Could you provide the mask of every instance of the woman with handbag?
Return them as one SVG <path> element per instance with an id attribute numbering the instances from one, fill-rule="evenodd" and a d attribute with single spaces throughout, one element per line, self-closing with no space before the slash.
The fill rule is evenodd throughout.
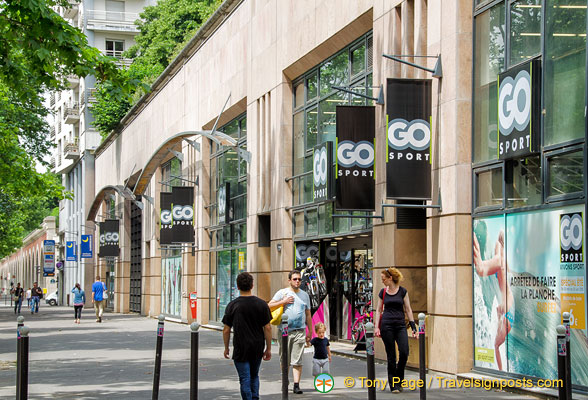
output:
<path id="1" fill-rule="evenodd" d="M 413 337 L 417 335 L 416 328 L 410 303 L 409 296 L 406 289 L 398 284 L 404 279 L 400 271 L 394 267 L 390 267 L 382 272 L 381 276 L 384 287 L 378 294 L 379 299 L 376 313 L 375 320 L 379 322 L 374 333 L 376 337 L 381 337 L 384 343 L 387 356 L 387 361 L 388 381 L 391 391 L 396 392 L 402 392 L 402 383 L 404 379 L 404 371 L 408 357 L 409 351 L 407 331 L 405 321 L 405 312 L 408 318 Z M 398 346 L 399 354 L 397 363 L 395 344 Z"/>

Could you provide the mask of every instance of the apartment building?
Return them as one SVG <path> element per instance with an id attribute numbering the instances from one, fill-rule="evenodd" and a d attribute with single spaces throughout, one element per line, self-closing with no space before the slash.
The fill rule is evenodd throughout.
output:
<path id="1" fill-rule="evenodd" d="M 61 174 L 64 187 L 74 195 L 74 200 L 64 200 L 60 203 L 59 224 L 58 230 L 60 241 L 60 259 L 65 260 L 65 241 L 75 241 L 79 246 L 81 234 L 94 234 L 94 225 L 85 221 L 88 204 L 94 197 L 94 151 L 101 142 L 100 134 L 93 126 L 92 105 L 95 101 L 96 78 L 92 76 L 82 77 L 73 75 L 66 77 L 69 85 L 67 90 L 50 94 L 50 105 L 53 111 L 53 117 L 50 122 L 51 138 L 56 143 L 55 152 L 52 158 L 54 173 Z M 58 11 L 60 15 L 86 34 L 89 44 L 100 50 L 103 54 L 117 58 L 117 63 L 122 67 L 129 66 L 132 61 L 123 57 L 123 53 L 136 43 L 134 38 L 139 32 L 135 22 L 144 7 L 156 4 L 155 0 L 84 0 L 77 2 L 71 1 L 71 8 L 58 7 Z M 78 282 L 88 288 L 93 281 L 92 259 L 77 259 L 77 261 L 65 261 L 65 266 L 59 277 L 59 284 L 67 290 L 60 290 L 62 304 L 68 304 L 68 289 Z"/>

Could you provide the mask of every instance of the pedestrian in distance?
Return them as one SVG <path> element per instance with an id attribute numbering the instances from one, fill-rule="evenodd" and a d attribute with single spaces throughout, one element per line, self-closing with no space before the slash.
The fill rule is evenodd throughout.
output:
<path id="1" fill-rule="evenodd" d="M 322 323 L 317 323 L 314 327 L 317 337 L 313 338 L 310 343 L 314 347 L 313 366 L 312 373 L 315 377 L 323 373 L 330 374 L 330 363 L 332 359 L 329 340 L 325 337 L 326 329 L 325 325 Z"/>
<path id="2" fill-rule="evenodd" d="M 42 288 L 38 286 L 38 282 L 34 282 L 33 287 L 31 290 L 31 314 L 36 313 L 38 313 L 39 309 L 40 299 L 44 298 L 43 297 L 43 292 Z"/>
<path id="3" fill-rule="evenodd" d="M 73 302 L 74 306 L 74 313 L 75 323 L 80 324 L 82 310 L 84 306 L 86 300 L 85 291 L 81 287 L 79 283 L 76 283 L 74 288 L 72 290 L 73 295 L 74 293 L 74 298 Z"/>
<path id="4" fill-rule="evenodd" d="M 31 289 L 30 286 L 26 292 L 27 307 L 30 309 L 31 305 Z"/>
<path id="5" fill-rule="evenodd" d="M 307 293 L 300 289 L 301 279 L 301 274 L 299 270 L 294 270 L 289 273 L 288 278 L 289 286 L 279 290 L 268 304 L 272 311 L 282 306 L 284 307 L 283 314 L 288 315 L 288 360 L 293 369 L 293 393 L 298 394 L 304 393 L 299 386 L 302 373 L 302 362 L 305 345 L 310 342 L 312 334 L 312 321 L 310 309 L 310 299 Z"/>
<path id="6" fill-rule="evenodd" d="M 379 297 L 375 321 L 379 321 L 379 326 L 376 327 L 374 333 L 376 337 L 381 337 L 384 343 L 387 356 L 387 367 L 389 387 L 394 392 L 401 392 L 403 389 L 402 384 L 404 380 L 404 371 L 409 354 L 409 350 L 407 330 L 405 320 L 405 312 L 408 318 L 413 337 L 416 337 L 417 333 L 408 293 L 404 287 L 400 286 L 403 276 L 399 270 L 392 266 L 381 273 L 381 278 L 385 287 L 379 292 Z M 396 344 L 398 347 L 398 362 L 396 358 Z"/>
<path id="7" fill-rule="evenodd" d="M 271 358 L 271 327 L 270 322 L 272 318 L 269 307 L 266 302 L 250 293 L 253 287 L 253 276 L 247 272 L 241 272 L 236 279 L 237 287 L 241 295 L 228 304 L 222 321 L 223 322 L 224 358 L 229 358 L 229 346 L 231 327 L 234 333 L 233 340 L 233 360 L 239 377 L 241 397 L 246 400 L 259 399 L 259 371 L 262 359 L 268 362 Z"/>
<path id="8" fill-rule="evenodd" d="M 100 279 L 100 275 L 96 275 L 96 280 L 92 286 L 92 302 L 94 306 L 96 317 L 96 322 L 101 323 L 102 321 L 102 317 L 104 309 L 104 304 L 105 302 L 104 297 L 104 293 L 106 290 L 106 286 Z"/>
<path id="9" fill-rule="evenodd" d="M 20 281 L 11 291 L 12 296 L 13 294 L 14 304 L 14 312 L 15 314 L 19 314 L 21 313 L 21 309 L 23 297 L 24 291 L 23 293 L 23 289 L 21 286 Z"/>

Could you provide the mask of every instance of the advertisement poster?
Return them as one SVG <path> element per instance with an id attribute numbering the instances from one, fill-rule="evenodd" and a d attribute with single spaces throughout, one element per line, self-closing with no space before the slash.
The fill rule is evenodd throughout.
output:
<path id="1" fill-rule="evenodd" d="M 474 221 L 474 240 L 473 249 L 474 271 L 475 366 L 541 378 L 557 379 L 557 348 L 555 328 L 562 323 L 562 312 L 571 312 L 572 380 L 573 384 L 588 385 L 588 340 L 586 330 L 586 321 L 584 243 L 583 235 L 584 229 L 583 205 L 554 210 L 512 214 L 478 219 Z"/>

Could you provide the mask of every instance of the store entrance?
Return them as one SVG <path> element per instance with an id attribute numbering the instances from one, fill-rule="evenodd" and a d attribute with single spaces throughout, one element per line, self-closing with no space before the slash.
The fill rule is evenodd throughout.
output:
<path id="1" fill-rule="evenodd" d="M 303 272 L 303 283 L 302 287 L 311 297 L 313 324 L 321 322 L 325 324 L 331 340 L 341 340 L 362 343 L 365 339 L 364 327 L 367 322 L 372 320 L 373 264 L 373 250 L 371 244 L 371 235 L 357 238 L 346 238 L 336 241 L 297 242 L 296 247 L 296 268 Z M 314 260 L 318 260 L 319 267 L 323 270 L 317 273 L 310 263 Z M 314 282 L 309 282 L 304 286 L 305 279 L 311 281 L 317 277 L 318 290 Z M 324 289 L 320 276 L 324 272 Z"/>

